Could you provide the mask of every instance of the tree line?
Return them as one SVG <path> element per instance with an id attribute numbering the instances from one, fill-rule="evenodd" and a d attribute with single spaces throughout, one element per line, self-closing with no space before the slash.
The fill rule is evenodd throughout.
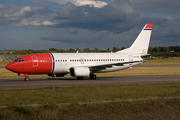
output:
<path id="1" fill-rule="evenodd" d="M 118 47 L 114 47 L 110 50 L 108 47 L 106 50 L 102 50 L 97 48 L 91 49 L 87 48 L 81 49 L 74 49 L 70 48 L 69 50 L 59 49 L 53 48 L 49 48 L 49 50 L 34 50 L 30 49 L 26 50 L 9 50 L 3 49 L 5 50 L 0 50 L 0 54 L 17 55 L 24 55 L 38 53 L 74 53 L 78 51 L 78 53 L 87 53 L 92 52 L 92 53 L 109 52 L 116 52 L 124 49 L 127 47 L 116 48 Z M 168 57 L 180 57 L 180 46 L 170 46 L 168 47 L 149 47 L 148 52 L 148 54 L 152 54 L 162 52 L 175 51 L 172 53 L 168 53 L 160 55 L 157 56 Z"/>

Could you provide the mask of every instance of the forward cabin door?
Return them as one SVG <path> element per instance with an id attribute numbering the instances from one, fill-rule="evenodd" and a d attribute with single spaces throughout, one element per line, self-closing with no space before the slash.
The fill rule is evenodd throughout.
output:
<path id="1" fill-rule="evenodd" d="M 31 56 L 32 58 L 33 67 L 38 67 L 38 60 L 37 56 Z"/>

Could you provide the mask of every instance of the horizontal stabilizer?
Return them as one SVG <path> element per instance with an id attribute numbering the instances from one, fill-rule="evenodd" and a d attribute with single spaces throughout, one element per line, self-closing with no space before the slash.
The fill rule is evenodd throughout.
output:
<path id="1" fill-rule="evenodd" d="M 143 57 L 154 56 L 159 55 L 169 53 L 173 53 L 175 51 L 171 51 L 167 52 L 163 52 L 152 54 L 148 54 L 140 56 Z"/>

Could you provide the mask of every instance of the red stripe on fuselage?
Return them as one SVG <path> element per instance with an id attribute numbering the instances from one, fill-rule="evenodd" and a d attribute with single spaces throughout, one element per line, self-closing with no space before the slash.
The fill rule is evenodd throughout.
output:
<path id="1" fill-rule="evenodd" d="M 6 68 L 12 71 L 17 73 L 30 74 L 50 74 L 52 70 L 53 65 L 53 61 L 51 55 L 48 53 L 43 53 L 41 54 L 33 54 L 27 55 L 20 57 L 19 58 L 19 59 L 23 59 L 25 61 L 21 62 L 13 62 L 7 65 Z"/>

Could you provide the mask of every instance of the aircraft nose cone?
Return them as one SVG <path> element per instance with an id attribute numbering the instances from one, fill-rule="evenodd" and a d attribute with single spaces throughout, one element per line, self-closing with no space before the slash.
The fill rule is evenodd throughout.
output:
<path id="1" fill-rule="evenodd" d="M 6 64 L 6 69 L 11 70 L 12 70 L 12 66 L 13 65 L 9 64 L 7 66 Z"/>
<path id="2" fill-rule="evenodd" d="M 16 64 L 12 63 L 11 63 L 7 65 L 6 64 L 6 69 L 10 70 L 11 71 L 16 72 L 17 71 L 17 67 Z"/>

